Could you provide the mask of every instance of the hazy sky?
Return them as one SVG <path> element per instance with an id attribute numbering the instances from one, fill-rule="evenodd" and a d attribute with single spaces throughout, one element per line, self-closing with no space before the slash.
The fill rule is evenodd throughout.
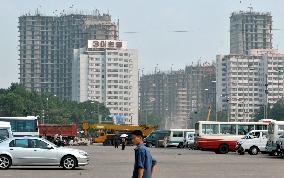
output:
<path id="1" fill-rule="evenodd" d="M 139 68 L 144 68 L 145 73 L 152 72 L 157 64 L 159 69 L 164 70 L 169 70 L 172 64 L 174 69 L 182 68 L 186 65 L 196 62 L 200 59 L 210 61 L 214 60 L 216 55 L 220 53 L 225 54 L 229 53 L 229 16 L 232 11 L 247 10 L 251 3 L 255 11 L 268 11 L 272 12 L 274 29 L 281 29 L 274 32 L 274 47 L 278 47 L 280 52 L 284 52 L 284 0 L 142 0 L 72 0 L 1 0 L 0 13 L 0 50 L 1 54 L 0 61 L 0 88 L 7 87 L 13 82 L 18 82 L 19 71 L 18 62 L 18 17 L 28 12 L 34 12 L 37 8 L 44 14 L 51 15 L 54 10 L 62 11 L 63 9 L 67 9 L 74 3 L 74 10 L 92 12 L 95 8 L 102 12 L 109 12 L 112 16 L 114 20 L 120 19 L 120 39 L 128 41 L 128 47 L 138 49 L 139 51 Z M 189 31 L 186 33 L 174 33 L 175 30 L 184 30 Z M 128 34 L 127 31 L 137 31 L 137 34 Z"/>

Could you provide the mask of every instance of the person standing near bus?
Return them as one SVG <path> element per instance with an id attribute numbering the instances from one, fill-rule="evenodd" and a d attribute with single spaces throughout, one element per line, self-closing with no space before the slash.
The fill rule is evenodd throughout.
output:
<path id="1" fill-rule="evenodd" d="M 138 130 L 136 130 L 132 132 L 132 140 L 133 144 L 137 146 L 135 149 L 135 162 L 134 167 L 133 174 L 132 178 L 154 178 L 155 168 L 156 170 L 156 164 L 157 162 L 152 156 L 146 147 L 143 142 L 143 135 L 142 131 Z"/>
<path id="2" fill-rule="evenodd" d="M 126 138 L 124 137 L 122 137 L 121 142 L 122 146 L 122 150 L 125 150 L 126 144 Z"/>

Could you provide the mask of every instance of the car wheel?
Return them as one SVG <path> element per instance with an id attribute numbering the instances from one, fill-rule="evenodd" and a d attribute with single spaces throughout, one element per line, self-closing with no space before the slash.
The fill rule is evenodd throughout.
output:
<path id="1" fill-rule="evenodd" d="M 1 155 L 0 158 L 0 168 L 3 169 L 7 169 L 11 166 L 12 162 L 12 161 L 10 157 L 5 155 Z"/>
<path id="2" fill-rule="evenodd" d="M 257 155 L 259 151 L 258 147 L 254 146 L 252 146 L 249 150 L 249 154 L 252 155 Z"/>
<path id="3" fill-rule="evenodd" d="M 183 143 L 178 143 L 180 144 L 176 147 L 179 148 L 183 148 Z"/>
<path id="4" fill-rule="evenodd" d="M 77 161 L 75 157 L 71 156 L 68 156 L 64 157 L 62 161 L 62 165 L 63 169 L 70 169 L 68 170 L 72 169 L 75 169 Z"/>
<path id="5" fill-rule="evenodd" d="M 221 144 L 219 147 L 218 153 L 219 152 L 221 154 L 227 154 L 229 152 L 229 148 L 228 145 L 224 144 Z"/>

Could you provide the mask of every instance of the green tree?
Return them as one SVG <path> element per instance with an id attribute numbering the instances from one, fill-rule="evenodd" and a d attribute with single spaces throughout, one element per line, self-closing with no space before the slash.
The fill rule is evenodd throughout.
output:
<path id="1" fill-rule="evenodd" d="M 272 119 L 279 120 L 279 121 L 284 120 L 284 100 L 282 99 L 280 100 L 274 104 L 268 104 L 267 113 L 267 117 L 268 119 Z M 264 106 L 261 106 L 259 110 L 255 113 L 254 118 L 255 122 L 256 121 L 260 120 L 264 118 Z"/>
<path id="2" fill-rule="evenodd" d="M 88 101 L 80 103 L 73 101 L 61 99 L 48 93 L 44 93 L 32 92 L 26 91 L 23 86 L 14 83 L 7 89 L 0 89 L 0 116 L 28 116 L 26 115 L 43 116 L 40 118 L 46 122 L 44 123 L 51 123 L 58 124 L 69 123 L 74 122 L 78 124 L 85 120 L 90 122 L 97 123 L 100 115 L 103 118 L 110 114 L 108 109 L 102 104 L 95 101 Z"/>

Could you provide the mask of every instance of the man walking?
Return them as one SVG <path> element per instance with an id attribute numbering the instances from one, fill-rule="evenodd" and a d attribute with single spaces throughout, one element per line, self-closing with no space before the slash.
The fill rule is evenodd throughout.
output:
<path id="1" fill-rule="evenodd" d="M 132 132 L 132 140 L 133 144 L 137 146 L 135 149 L 135 162 L 134 167 L 133 174 L 132 178 L 155 178 L 153 177 L 155 170 L 156 164 L 156 160 L 153 158 L 148 150 L 145 146 L 143 142 L 143 134 L 140 130 L 136 130 Z"/>

